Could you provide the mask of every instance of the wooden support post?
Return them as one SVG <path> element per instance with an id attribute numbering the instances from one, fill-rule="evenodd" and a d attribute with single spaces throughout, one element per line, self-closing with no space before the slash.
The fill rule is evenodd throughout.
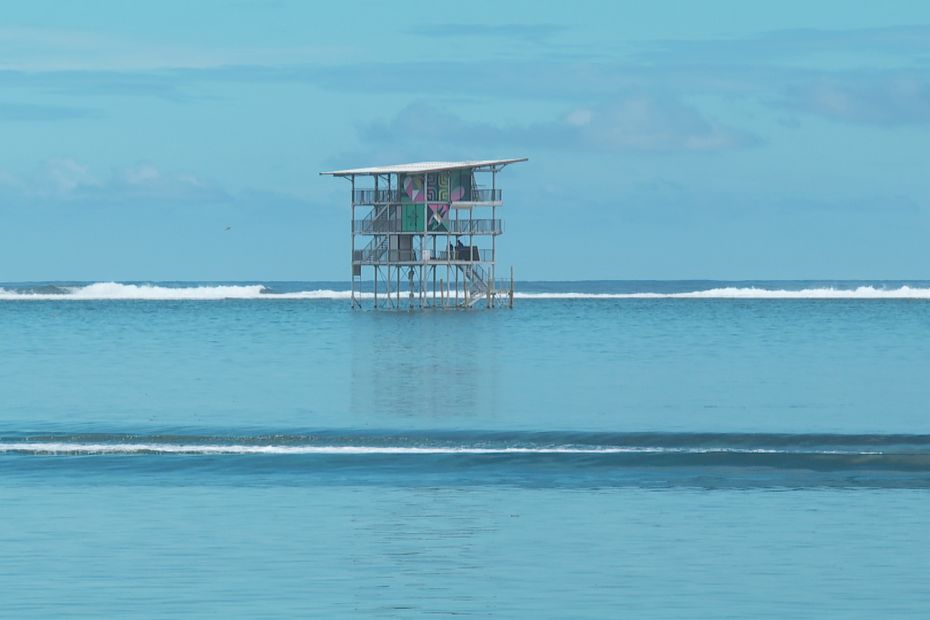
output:
<path id="1" fill-rule="evenodd" d="M 513 265 L 510 268 L 510 280 L 509 303 L 509 308 L 511 309 L 513 308 L 514 292 L 514 274 Z"/>

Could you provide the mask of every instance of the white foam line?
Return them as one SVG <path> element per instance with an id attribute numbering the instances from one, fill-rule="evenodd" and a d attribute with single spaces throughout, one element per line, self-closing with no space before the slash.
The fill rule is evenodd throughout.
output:
<path id="1" fill-rule="evenodd" d="M 441 447 L 301 446 L 259 445 L 238 444 L 228 445 L 204 444 L 164 444 L 156 443 L 114 444 L 101 443 L 95 444 L 82 444 L 59 442 L 42 442 L 38 443 L 0 443 L 0 452 L 24 452 L 92 454 L 131 453 L 211 454 L 321 454 L 325 455 L 356 454 L 497 454 L 523 453 L 532 454 L 565 453 L 593 454 L 617 452 L 662 451 L 658 448 L 635 449 L 631 448 L 517 448 Z"/>
<path id="2" fill-rule="evenodd" d="M 766 289 L 754 287 L 726 287 L 695 291 L 668 293 L 639 292 L 635 293 L 523 293 L 515 292 L 514 297 L 522 299 L 930 299 L 930 288 L 913 288 L 905 285 L 894 289 L 884 289 L 871 286 L 861 286 L 854 289 L 812 288 L 796 290 L 778 289 Z"/>
<path id="3" fill-rule="evenodd" d="M 432 447 L 308 446 L 253 445 L 243 444 L 212 444 L 108 443 L 29 442 L 0 442 L 0 453 L 65 454 L 152 454 L 229 455 L 386 455 L 434 455 L 575 454 L 666 453 L 701 454 L 726 453 L 753 454 L 882 454 L 878 452 L 851 452 L 833 451 L 799 452 L 760 448 L 755 449 L 698 448 L 630 447 L 604 447 L 586 448 L 564 447 L 528 448 Z"/>
<path id="4" fill-rule="evenodd" d="M 352 291 L 324 289 L 277 293 L 271 293 L 264 285 L 230 285 L 175 287 L 100 282 L 83 286 L 63 287 L 64 293 L 35 293 L 14 291 L 0 288 L 0 300 L 70 301 L 137 300 L 161 301 L 188 300 L 205 301 L 222 300 L 349 300 Z M 514 298 L 529 300 L 565 300 L 580 299 L 599 300 L 622 299 L 930 299 L 930 288 L 917 288 L 904 285 L 893 289 L 878 288 L 871 286 L 861 286 L 855 289 L 811 288 L 798 290 L 768 289 L 753 287 L 725 287 L 694 291 L 671 293 L 639 292 L 629 293 L 531 292 L 515 292 Z M 371 299 L 374 295 L 369 292 L 356 292 L 356 298 Z"/>
<path id="5" fill-rule="evenodd" d="M 205 301 L 241 299 L 245 300 L 258 299 L 274 300 L 279 299 L 349 299 L 352 291 L 339 291 L 324 289 L 283 293 L 270 293 L 264 285 L 229 285 L 182 287 L 169 287 L 153 285 L 140 285 L 111 282 L 102 282 L 83 286 L 61 287 L 66 293 L 39 293 L 19 292 L 0 288 L 0 300 L 69 301 L 136 300 L 162 301 L 187 300 Z M 356 293 L 356 297 L 368 295 Z"/>

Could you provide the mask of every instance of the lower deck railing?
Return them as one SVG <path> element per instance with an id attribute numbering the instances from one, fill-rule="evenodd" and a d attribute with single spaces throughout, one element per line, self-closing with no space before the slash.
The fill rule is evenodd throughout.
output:
<path id="1" fill-rule="evenodd" d="M 375 220 L 369 218 L 353 220 L 353 233 L 359 234 L 409 233 L 414 234 L 443 235 L 447 234 L 454 235 L 490 235 L 503 234 L 503 221 L 499 219 L 450 220 L 427 230 L 410 230 L 405 227 L 405 222 L 400 219 L 388 219 L 383 217 Z"/>
<path id="2" fill-rule="evenodd" d="M 464 262 L 492 262 L 494 258 L 493 250 L 465 246 L 463 247 L 454 247 L 450 250 L 433 252 L 429 251 L 401 249 L 367 249 L 353 251 L 353 262 L 364 264 L 409 263 L 431 263 Z"/>

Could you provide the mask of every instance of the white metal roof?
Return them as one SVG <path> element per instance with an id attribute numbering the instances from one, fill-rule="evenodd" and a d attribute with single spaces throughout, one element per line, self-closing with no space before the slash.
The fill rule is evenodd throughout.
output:
<path id="1" fill-rule="evenodd" d="M 333 171 L 320 172 L 321 175 L 343 176 L 356 175 L 370 175 L 406 173 L 410 174 L 417 173 L 426 173 L 457 169 L 465 169 L 498 166 L 527 161 L 527 158 L 513 158 L 511 159 L 485 160 L 475 160 L 451 162 L 421 162 L 361 168 Z"/>

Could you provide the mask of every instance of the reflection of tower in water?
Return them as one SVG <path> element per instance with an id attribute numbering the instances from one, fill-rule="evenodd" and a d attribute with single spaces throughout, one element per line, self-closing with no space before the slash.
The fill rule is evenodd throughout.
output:
<path id="1" fill-rule="evenodd" d="M 386 426 L 409 424 L 409 418 L 421 419 L 424 427 L 446 426 L 443 422 L 458 418 L 466 420 L 496 415 L 498 403 L 502 401 L 498 381 L 499 369 L 494 347 L 503 326 L 493 313 L 470 313 L 419 312 L 415 313 L 366 313 L 354 315 L 352 335 L 351 412 L 370 418 L 371 414 L 384 419 Z"/>

